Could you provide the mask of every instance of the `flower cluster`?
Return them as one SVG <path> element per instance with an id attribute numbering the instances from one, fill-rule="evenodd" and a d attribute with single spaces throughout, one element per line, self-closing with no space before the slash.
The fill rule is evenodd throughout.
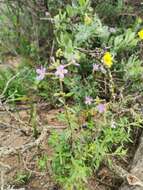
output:
<path id="1" fill-rule="evenodd" d="M 104 113 L 106 110 L 106 105 L 102 103 L 99 103 L 96 108 L 97 108 L 98 112 L 100 113 Z M 85 101 L 84 101 L 86 105 L 91 105 L 93 102 L 94 101 L 92 97 L 88 96 L 86 96 L 85 99 Z"/>
<path id="2" fill-rule="evenodd" d="M 61 64 L 62 65 L 57 66 L 55 73 L 55 77 L 56 76 L 60 79 L 64 79 L 65 75 L 68 73 L 68 69 L 67 71 L 66 66 Z M 111 52 L 106 52 L 103 57 L 102 60 L 105 66 L 109 68 L 111 67 L 113 63 L 113 59 L 110 53 Z M 42 66 L 41 67 L 41 68 L 36 69 L 37 77 L 35 78 L 39 81 L 43 80 L 45 78 L 46 72 L 46 68 Z M 93 72 L 100 71 L 105 74 L 106 74 L 106 71 L 104 67 L 102 66 L 104 65 L 93 64 Z M 67 66 L 72 65 L 70 64 L 77 66 L 81 66 L 75 61 L 77 60 L 73 59 L 72 60 Z M 63 55 L 63 53 L 61 49 L 58 49 L 56 53 L 56 56 L 59 57 Z M 86 15 L 85 16 L 85 20 L 86 24 L 88 24 L 93 21 L 89 19 L 92 19 Z M 139 35 L 142 36 L 143 30 L 139 32 Z"/>

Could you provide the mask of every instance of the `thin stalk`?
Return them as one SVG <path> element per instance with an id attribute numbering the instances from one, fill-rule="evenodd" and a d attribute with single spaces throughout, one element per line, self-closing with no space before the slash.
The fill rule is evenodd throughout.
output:
<path id="1" fill-rule="evenodd" d="M 108 69 L 108 72 L 110 85 L 109 87 L 110 87 L 111 98 L 112 98 L 114 102 L 115 98 L 115 87 L 112 75 L 110 69 Z"/>
<path id="2" fill-rule="evenodd" d="M 69 115 L 68 108 L 66 104 L 66 100 L 64 96 L 63 96 L 64 110 L 65 108 L 66 119 L 68 123 L 68 126 L 71 132 L 71 147 L 73 147 L 73 132 L 71 124 Z M 60 86 L 61 94 L 64 94 L 63 86 L 63 82 L 64 81 L 60 80 Z"/>

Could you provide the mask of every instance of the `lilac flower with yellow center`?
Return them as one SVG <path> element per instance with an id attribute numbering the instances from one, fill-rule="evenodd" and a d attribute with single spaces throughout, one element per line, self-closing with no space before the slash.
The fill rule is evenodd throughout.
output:
<path id="1" fill-rule="evenodd" d="M 40 68 L 36 69 L 37 77 L 35 78 L 39 81 L 43 80 L 46 74 L 46 68 L 45 68 L 41 66 Z"/>
<path id="2" fill-rule="evenodd" d="M 105 104 L 100 103 L 99 105 L 98 103 L 97 109 L 99 113 L 102 113 L 106 111 L 106 107 Z"/>
<path id="3" fill-rule="evenodd" d="M 56 73 L 55 71 L 55 75 L 61 79 L 63 79 L 66 73 L 67 75 L 68 71 L 69 70 L 65 69 L 65 66 L 63 65 L 59 65 L 57 68 Z"/>
<path id="4" fill-rule="evenodd" d="M 85 104 L 87 105 L 91 105 L 93 101 L 93 98 L 89 96 L 86 96 L 85 99 Z"/>

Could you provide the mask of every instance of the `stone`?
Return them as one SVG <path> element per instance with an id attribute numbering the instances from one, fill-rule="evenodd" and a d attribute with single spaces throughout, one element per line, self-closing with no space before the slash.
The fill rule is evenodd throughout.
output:
<path id="1" fill-rule="evenodd" d="M 143 182 L 143 136 L 142 134 L 139 145 L 134 157 L 131 167 L 130 173 L 137 177 L 138 178 Z M 127 182 L 124 182 L 120 188 L 120 190 L 143 190 L 143 187 L 139 186 L 132 186 L 127 184 Z"/>

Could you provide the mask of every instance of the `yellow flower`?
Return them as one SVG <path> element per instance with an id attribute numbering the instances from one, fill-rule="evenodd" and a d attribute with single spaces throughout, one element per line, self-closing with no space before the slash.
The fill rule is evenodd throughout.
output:
<path id="1" fill-rule="evenodd" d="M 90 17 L 86 14 L 84 18 L 84 21 L 85 25 L 91 25 L 92 21 L 92 18 Z"/>
<path id="2" fill-rule="evenodd" d="M 111 52 L 106 52 L 103 57 L 103 61 L 105 65 L 109 68 L 111 68 L 111 67 L 113 63 L 113 59 L 110 53 Z"/>
<path id="3" fill-rule="evenodd" d="M 143 40 L 143 29 L 142 29 L 138 32 L 139 38 Z"/>

